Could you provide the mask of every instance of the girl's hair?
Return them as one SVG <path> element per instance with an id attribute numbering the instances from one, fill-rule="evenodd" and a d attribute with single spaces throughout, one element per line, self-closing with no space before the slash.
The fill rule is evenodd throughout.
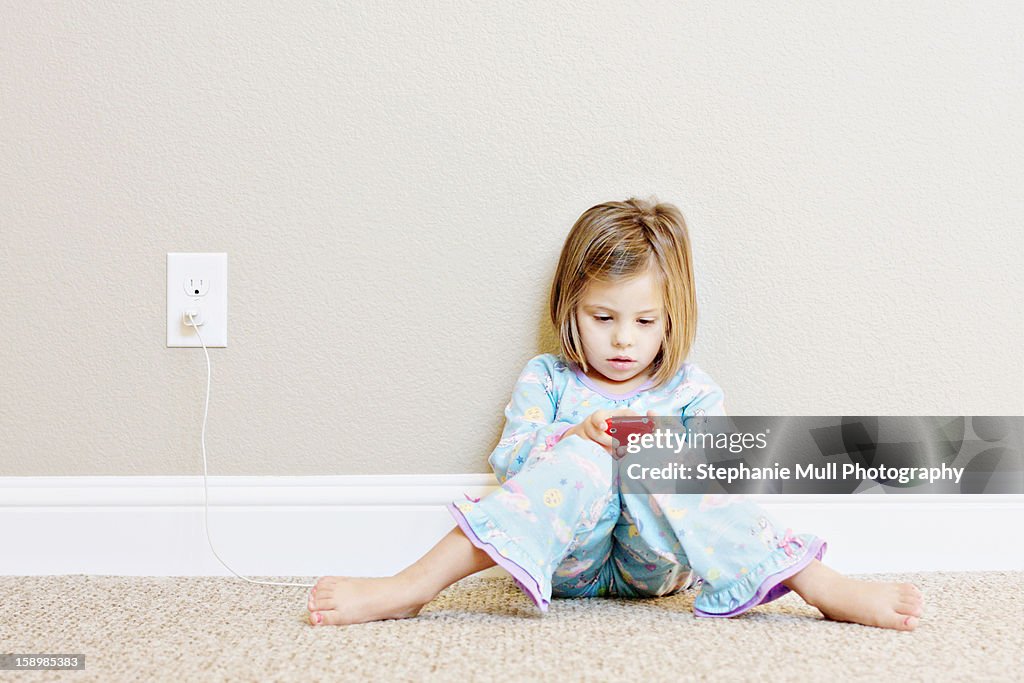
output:
<path id="1" fill-rule="evenodd" d="M 588 370 L 576 319 L 576 311 L 589 282 L 616 283 L 639 276 L 652 267 L 655 279 L 662 289 L 666 333 L 661 348 L 654 361 L 653 388 L 660 387 L 680 370 L 692 347 L 696 334 L 697 312 L 691 250 L 686 223 L 680 210 L 672 204 L 658 203 L 656 198 L 641 200 L 634 197 L 622 202 L 607 202 L 591 207 L 578 218 L 565 241 L 550 292 L 550 313 L 552 322 L 559 334 L 561 350 L 565 358 Z"/>

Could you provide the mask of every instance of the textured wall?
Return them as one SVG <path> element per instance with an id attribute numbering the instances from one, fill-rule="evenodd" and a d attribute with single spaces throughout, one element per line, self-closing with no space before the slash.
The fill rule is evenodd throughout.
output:
<path id="1" fill-rule="evenodd" d="M 498 437 L 511 386 L 527 358 L 555 347 L 545 319 L 547 287 L 565 234 L 581 211 L 599 201 L 653 193 L 682 207 L 694 235 L 702 319 L 695 359 L 719 381 L 735 414 L 1020 414 L 1024 408 L 1022 276 L 1024 57 L 1017 3 L 698 3 L 447 3 L 387 10 L 370 3 L 115 3 L 75 1 L 60 4 L 3 2 L 0 11 L 0 475 L 197 474 L 206 368 L 202 350 L 165 349 L 165 261 L 168 250 L 229 252 L 229 348 L 212 350 L 213 384 L 207 440 L 211 474 L 278 475 L 481 472 Z"/>

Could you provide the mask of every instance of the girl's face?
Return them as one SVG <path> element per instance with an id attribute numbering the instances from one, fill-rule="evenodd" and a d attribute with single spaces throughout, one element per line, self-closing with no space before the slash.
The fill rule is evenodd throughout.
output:
<path id="1" fill-rule="evenodd" d="M 586 288 L 576 312 L 576 319 L 589 369 L 587 374 L 592 380 L 616 393 L 627 393 L 643 384 L 650 376 L 649 370 L 661 347 L 664 337 L 663 301 L 657 280 L 648 270 L 645 274 L 614 284 L 591 282 Z M 616 358 L 629 359 L 619 363 Z"/>

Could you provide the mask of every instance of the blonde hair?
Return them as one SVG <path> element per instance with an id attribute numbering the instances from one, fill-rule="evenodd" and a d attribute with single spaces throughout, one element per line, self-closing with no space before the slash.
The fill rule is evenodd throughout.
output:
<path id="1" fill-rule="evenodd" d="M 562 250 L 550 292 L 550 317 L 559 337 L 561 352 L 567 360 L 575 362 L 586 372 L 588 368 L 576 320 L 576 311 L 589 282 L 616 283 L 642 275 L 651 267 L 662 290 L 665 321 L 665 334 L 660 350 L 653 363 L 652 388 L 659 388 L 681 369 L 693 345 L 696 334 L 697 312 L 691 250 L 687 227 L 682 212 L 672 204 L 658 203 L 656 198 L 641 200 L 634 197 L 622 202 L 606 202 L 587 209 L 577 220 L 568 235 Z"/>

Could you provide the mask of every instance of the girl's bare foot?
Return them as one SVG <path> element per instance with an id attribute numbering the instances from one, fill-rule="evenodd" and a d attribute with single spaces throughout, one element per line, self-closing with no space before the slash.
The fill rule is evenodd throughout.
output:
<path id="1" fill-rule="evenodd" d="M 421 609 L 445 588 L 465 577 L 496 565 L 486 552 L 475 547 L 457 525 L 419 560 L 394 576 L 381 578 L 364 578 L 329 576 L 320 578 L 311 591 L 307 606 L 310 613 L 309 620 L 312 625 L 324 624 L 339 625 L 361 623 L 371 621 L 416 617 Z"/>
<path id="2" fill-rule="evenodd" d="M 923 612 L 923 596 L 914 584 L 858 580 L 847 577 L 831 569 L 815 559 L 805 568 L 783 583 L 797 593 L 809 604 L 817 608 L 829 619 L 856 623 L 883 628 L 910 631 L 916 627 Z"/>
<path id="3" fill-rule="evenodd" d="M 376 578 L 363 578 L 328 576 L 320 578 L 312 589 L 307 605 L 310 623 L 314 625 L 345 625 L 380 620 L 416 617 L 423 606 L 433 597 L 427 597 L 419 586 L 403 576 Z"/>

